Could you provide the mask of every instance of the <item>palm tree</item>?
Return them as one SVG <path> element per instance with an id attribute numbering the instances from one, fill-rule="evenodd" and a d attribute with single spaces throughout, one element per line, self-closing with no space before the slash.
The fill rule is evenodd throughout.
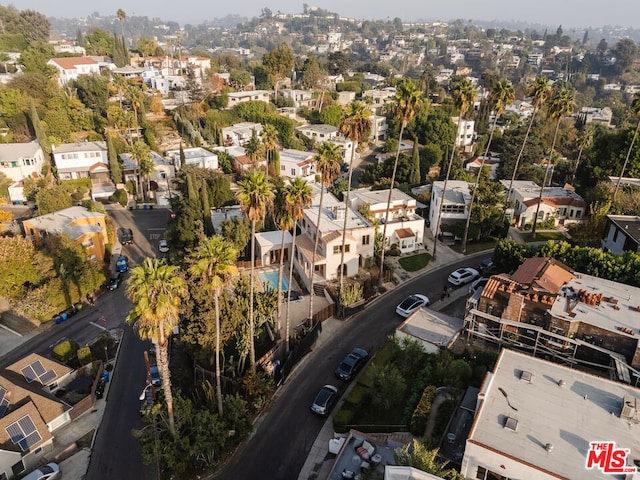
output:
<path id="1" fill-rule="evenodd" d="M 181 310 L 182 300 L 187 297 L 188 291 L 185 280 L 178 272 L 178 267 L 165 264 L 164 259 L 146 258 L 142 264 L 131 269 L 126 285 L 125 293 L 133 304 L 126 321 L 134 324 L 141 339 L 150 340 L 157 346 L 157 358 L 162 380 L 164 396 L 167 406 L 170 433 L 175 437 L 175 427 L 173 410 L 171 384 L 168 357 L 168 339 L 172 332 L 179 322 L 179 314 Z"/>
<path id="2" fill-rule="evenodd" d="M 263 152 L 263 145 L 260 139 L 253 130 L 252 136 L 249 140 L 244 146 L 246 154 L 251 161 L 253 169 L 257 168 L 258 161 L 261 156 Z"/>
<path id="3" fill-rule="evenodd" d="M 240 189 L 237 196 L 241 206 L 242 211 L 246 213 L 251 221 L 251 258 L 250 293 L 250 316 L 249 320 L 250 332 L 250 364 L 253 371 L 255 371 L 255 348 L 254 339 L 255 335 L 254 312 L 255 255 L 255 238 L 256 222 L 263 219 L 272 205 L 274 196 L 272 184 L 269 181 L 264 171 L 255 169 L 251 169 L 246 174 L 244 179 L 238 183 Z"/>
<path id="4" fill-rule="evenodd" d="M 345 210 L 342 238 L 340 269 L 340 288 L 342 288 L 345 268 L 344 263 L 344 257 L 346 238 L 346 233 L 348 216 L 345 211 L 349 208 L 349 201 L 353 169 L 351 168 L 355 154 L 355 150 L 360 141 L 367 140 L 370 132 L 371 126 L 369 119 L 371 112 L 362 101 L 354 101 L 347 107 L 345 118 L 339 128 L 340 133 L 352 141 L 352 148 L 349 163 L 348 183 L 345 201 Z"/>
<path id="5" fill-rule="evenodd" d="M 640 91 L 634 95 L 633 101 L 630 106 L 630 111 L 632 115 L 638 118 L 638 122 L 629 148 L 621 171 L 620 175 L 617 180 L 613 195 L 613 200 L 615 200 L 620 184 L 622 178 L 634 147 L 637 136 L 640 129 Z"/>
<path id="6" fill-rule="evenodd" d="M 595 128 L 593 124 L 586 124 L 578 136 L 576 143 L 579 149 L 579 152 L 574 169 L 571 180 L 571 184 L 574 184 L 580 161 L 584 150 L 589 148 L 593 145 L 595 134 Z"/>
<path id="7" fill-rule="evenodd" d="M 461 249 L 462 253 L 466 253 L 466 247 L 473 206 L 478 188 L 481 178 L 481 174 L 486 160 L 497 124 L 498 119 L 508 105 L 514 101 L 515 97 L 513 86 L 510 81 L 506 79 L 502 79 L 495 85 L 490 94 L 489 101 L 493 106 L 494 118 L 486 148 L 477 173 L 475 185 L 473 189 L 470 203 L 469 212 L 466 222 Z"/>
<path id="8" fill-rule="evenodd" d="M 441 198 L 436 219 L 433 250 L 433 258 L 436 258 L 438 230 L 440 229 L 440 223 L 446 191 L 455 153 L 458 134 L 462 120 L 475 99 L 477 92 L 471 83 L 466 77 L 455 84 L 452 94 L 454 104 L 459 111 L 459 116 L 458 123 L 456 127 L 456 132 L 447 170 L 445 177 Z"/>
<path id="9" fill-rule="evenodd" d="M 506 197 L 505 209 L 510 198 L 518 167 L 523 154 L 528 137 L 535 119 L 536 114 L 542 106 L 545 103 L 551 92 L 551 85 L 546 77 L 539 77 L 528 87 L 527 95 L 532 97 L 533 110 L 532 112 L 530 121 L 520 150 L 515 163 Z"/>
<path id="10" fill-rule="evenodd" d="M 313 198 L 313 190 L 306 180 L 299 178 L 294 178 L 285 188 L 285 208 L 288 210 L 288 214 L 293 221 L 292 253 L 295 251 L 296 231 L 297 233 L 296 223 L 304 217 L 304 209 L 310 205 Z M 293 271 L 293 261 L 290 262 L 288 282 L 289 286 L 287 294 L 286 325 L 285 335 L 286 339 L 286 352 L 289 353 L 290 306 L 291 296 L 291 287 Z"/>
<path id="11" fill-rule="evenodd" d="M 282 236 L 280 254 L 280 260 L 278 274 L 278 293 L 276 330 L 280 333 L 281 319 L 282 287 L 282 280 L 284 264 L 284 256 L 286 232 L 295 227 L 295 223 L 292 218 L 287 207 L 287 193 L 285 188 L 278 188 L 276 192 L 274 206 L 274 220 L 279 229 L 282 231 Z M 293 263 L 293 259 L 290 253 L 289 261 Z"/>
<path id="12" fill-rule="evenodd" d="M 549 156 L 549 160 L 552 161 L 559 128 L 561 121 L 567 116 L 572 113 L 575 105 L 574 100 L 574 92 L 564 85 L 556 90 L 551 102 L 549 110 L 549 117 L 556 120 L 556 124 L 553 139 Z M 535 215 L 533 221 L 532 236 L 535 240 L 536 234 L 536 227 L 541 203 L 547 177 L 548 168 L 545 168 L 545 176 L 540 189 L 539 197 Z"/>
<path id="13" fill-rule="evenodd" d="M 142 186 L 142 177 L 146 178 L 147 182 L 147 193 L 150 186 L 150 181 L 149 176 L 155 170 L 155 165 L 152 159 L 151 149 L 149 147 L 144 141 L 140 140 L 132 144 L 130 154 L 133 160 L 137 161 L 138 167 L 138 176 L 140 191 L 143 195 L 144 199 L 144 192 Z"/>
<path id="14" fill-rule="evenodd" d="M 268 124 L 263 127 L 261 134 L 262 142 L 266 154 L 268 166 L 271 170 L 269 171 L 270 175 L 278 176 L 280 173 L 280 166 L 274 163 L 272 168 L 273 159 L 272 155 L 278 147 L 278 131 L 272 124 Z"/>
<path id="15" fill-rule="evenodd" d="M 238 254 L 237 250 L 228 243 L 222 236 L 217 235 L 206 239 L 191 253 L 189 259 L 192 263 L 188 271 L 195 275 L 200 276 L 206 289 L 213 293 L 215 308 L 215 327 L 216 331 L 215 346 L 215 362 L 216 390 L 219 416 L 222 417 L 223 411 L 222 394 L 220 372 L 220 321 L 219 298 L 221 291 L 233 276 L 237 275 L 238 271 L 235 264 Z"/>
<path id="16" fill-rule="evenodd" d="M 319 155 L 315 157 L 316 167 L 316 171 L 320 174 L 321 180 L 321 187 L 316 226 L 315 233 L 314 246 L 310 271 L 310 289 L 309 312 L 308 317 L 310 322 L 313 317 L 313 301 L 314 297 L 313 280 L 315 270 L 316 254 L 318 248 L 320 232 L 319 224 L 320 225 L 324 195 L 325 189 L 329 187 L 336 179 L 340 173 L 340 163 L 342 158 L 339 146 L 333 143 L 327 142 L 323 142 L 319 148 Z"/>
<path id="17" fill-rule="evenodd" d="M 382 247 L 380 257 L 380 264 L 379 285 L 383 283 L 385 248 L 386 246 L 386 235 L 392 196 L 395 180 L 403 133 L 407 125 L 412 121 L 416 114 L 420 109 L 423 102 L 420 90 L 411 80 L 405 80 L 398 84 L 395 96 L 394 113 L 401 120 L 401 125 L 395 157 L 385 214 L 382 237 Z"/>

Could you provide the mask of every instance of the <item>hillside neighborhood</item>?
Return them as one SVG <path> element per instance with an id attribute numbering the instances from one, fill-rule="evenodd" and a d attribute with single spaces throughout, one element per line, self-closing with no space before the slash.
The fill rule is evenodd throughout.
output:
<path id="1" fill-rule="evenodd" d="M 198 26 L 117 13 L 71 20 L 0 6 L 0 208 L 0 478 L 141 478 L 173 478 L 426 479 L 640 479 L 640 47 L 629 30 L 509 29 L 464 22 L 413 22 L 351 19 L 307 4 L 299 14 L 262 9 L 260 16 L 231 26 L 215 22 Z"/>

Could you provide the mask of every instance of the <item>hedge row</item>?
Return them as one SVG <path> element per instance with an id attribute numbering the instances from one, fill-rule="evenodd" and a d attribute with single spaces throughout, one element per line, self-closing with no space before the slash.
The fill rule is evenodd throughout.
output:
<path id="1" fill-rule="evenodd" d="M 416 436 L 420 436 L 424 435 L 429 414 L 436 395 L 436 387 L 432 385 L 428 385 L 424 390 L 420 400 L 413 413 L 410 424 L 410 432 Z"/>

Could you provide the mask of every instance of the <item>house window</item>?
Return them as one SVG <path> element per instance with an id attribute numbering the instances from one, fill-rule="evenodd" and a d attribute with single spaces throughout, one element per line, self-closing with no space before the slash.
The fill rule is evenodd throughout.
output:
<path id="1" fill-rule="evenodd" d="M 543 211 L 539 211 L 537 215 L 537 219 L 539 220 L 543 220 L 544 218 L 544 213 Z"/>
<path id="2" fill-rule="evenodd" d="M 292 168 L 291 171 L 291 175 L 294 176 L 296 175 L 296 171 L 295 168 Z"/>
<path id="3" fill-rule="evenodd" d="M 341 248 L 340 247 L 342 246 L 338 245 L 335 245 L 333 248 L 333 254 L 337 254 L 340 253 Z"/>
<path id="4" fill-rule="evenodd" d="M 580 210 L 576 210 L 576 214 L 575 217 L 577 218 L 581 218 L 581 215 L 582 211 Z"/>
<path id="5" fill-rule="evenodd" d="M 475 478 L 478 480 L 508 480 L 507 476 L 502 476 L 483 467 L 478 466 L 476 476 Z"/>
<path id="6" fill-rule="evenodd" d="M 572 208 L 570 211 L 570 218 L 573 218 L 574 216 L 574 211 Z"/>
<path id="7" fill-rule="evenodd" d="M 82 243 L 83 247 L 88 248 L 93 247 L 94 245 L 93 239 L 88 239 L 83 242 Z"/>
<path id="8" fill-rule="evenodd" d="M 281 165 L 281 171 L 285 171 L 286 170 L 286 166 L 285 165 Z"/>
<path id="9" fill-rule="evenodd" d="M 369 245 L 370 243 L 370 235 L 363 235 L 362 238 L 362 245 Z"/>
<path id="10" fill-rule="evenodd" d="M 614 233 L 613 240 L 613 242 L 616 242 L 617 240 L 618 235 L 619 231 L 619 230 L 616 229 Z"/>

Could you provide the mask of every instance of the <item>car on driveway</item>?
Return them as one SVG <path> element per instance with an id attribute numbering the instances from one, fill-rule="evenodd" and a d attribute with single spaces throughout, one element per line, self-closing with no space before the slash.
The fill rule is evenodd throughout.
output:
<path id="1" fill-rule="evenodd" d="M 420 294 L 413 294 L 405 299 L 398 305 L 396 309 L 396 313 L 401 316 L 406 318 L 414 312 L 423 306 L 427 306 L 431 303 L 427 296 Z"/>
<path id="2" fill-rule="evenodd" d="M 455 286 L 459 286 L 470 282 L 474 280 L 479 276 L 479 272 L 475 269 L 467 267 L 458 269 L 451 273 L 448 277 L 448 282 Z"/>
<path id="3" fill-rule="evenodd" d="M 118 272 L 111 276 L 107 283 L 107 289 L 112 291 L 118 288 L 122 278 L 122 273 Z"/>
<path id="4" fill-rule="evenodd" d="M 476 279 L 469 287 L 469 292 L 470 294 L 474 294 L 477 290 L 482 290 L 487 283 L 489 279 L 490 278 L 484 277 L 483 277 Z"/>
<path id="5" fill-rule="evenodd" d="M 350 381 L 366 362 L 369 355 L 366 350 L 359 348 L 354 348 L 342 361 L 337 368 L 335 372 L 336 376 L 341 379 L 346 381 Z"/>
<path id="6" fill-rule="evenodd" d="M 338 388 L 332 385 L 326 384 L 328 385 L 324 385 L 317 395 L 311 407 L 312 412 L 322 416 L 326 416 L 337 399 Z"/>
<path id="7" fill-rule="evenodd" d="M 158 250 L 162 253 L 167 253 L 169 250 L 169 246 L 167 241 L 165 240 L 160 240 L 158 246 Z"/>
<path id="8" fill-rule="evenodd" d="M 128 259 L 125 255 L 120 255 L 117 260 L 116 263 L 116 272 L 125 272 L 128 270 L 129 264 Z"/>

